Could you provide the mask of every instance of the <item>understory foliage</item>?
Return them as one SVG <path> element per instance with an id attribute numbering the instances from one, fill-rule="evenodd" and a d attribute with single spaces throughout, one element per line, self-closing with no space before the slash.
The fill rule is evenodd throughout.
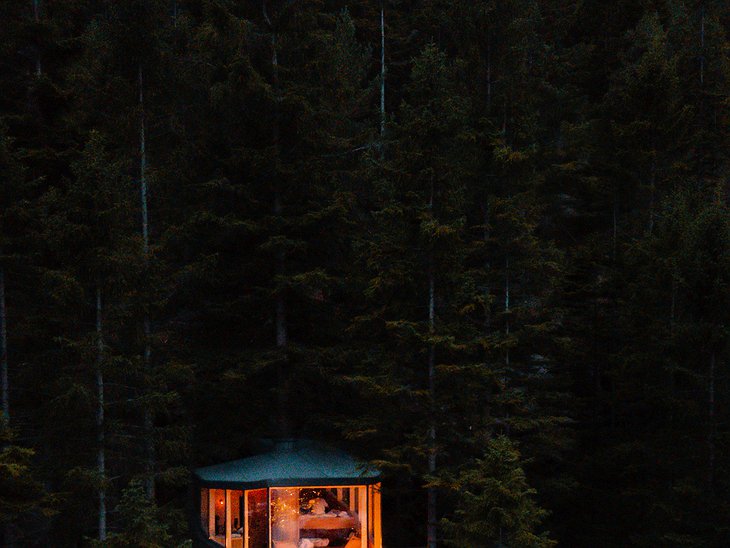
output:
<path id="1" fill-rule="evenodd" d="M 383 537 L 387 546 L 424 545 L 429 511 L 439 544 L 459 547 L 640 546 L 730 546 L 730 224 L 728 3 L 718 0 L 475 0 L 253 1 L 209 0 L 5 0 L 0 5 L 0 380 L 7 379 L 0 438 L 0 544 L 11 546 L 178 546 L 188 542 L 189 469 L 251 455 L 264 437 L 313 438 L 336 444 L 383 469 Z"/>

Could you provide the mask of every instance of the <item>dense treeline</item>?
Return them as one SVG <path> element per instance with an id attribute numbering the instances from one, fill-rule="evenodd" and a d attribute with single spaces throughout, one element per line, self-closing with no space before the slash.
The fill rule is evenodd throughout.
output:
<path id="1" fill-rule="evenodd" d="M 0 526 L 7 546 L 177 546 L 189 537 L 185 514 L 189 468 L 249 455 L 263 437 L 308 437 L 332 441 L 381 466 L 385 474 L 384 529 L 387 546 L 726 546 L 730 544 L 730 369 L 729 44 L 730 5 L 720 0 L 371 0 L 351 3 L 333 0 L 1 0 L 0 42 L 0 376 L 4 419 L 0 433 Z"/>

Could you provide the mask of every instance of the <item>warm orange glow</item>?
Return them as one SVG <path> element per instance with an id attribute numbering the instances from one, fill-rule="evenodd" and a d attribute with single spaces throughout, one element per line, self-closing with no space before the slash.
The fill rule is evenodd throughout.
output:
<path id="1" fill-rule="evenodd" d="M 320 530 L 347 530 L 351 532 L 345 548 L 382 548 L 380 493 L 380 483 L 371 484 L 323 486 L 287 486 L 247 490 L 205 489 L 202 494 L 210 503 L 201 502 L 201 514 L 204 530 L 207 522 L 208 538 L 227 548 L 250 548 L 254 539 L 257 546 L 266 546 L 268 524 L 268 539 L 276 545 L 282 543 L 293 548 L 303 531 Z M 334 496 L 336 501 L 327 502 L 326 506 L 333 505 L 329 512 L 316 514 L 303 508 L 304 503 L 326 496 Z M 214 510 L 216 498 L 220 509 Z M 304 494 L 304 488 L 312 491 Z"/>

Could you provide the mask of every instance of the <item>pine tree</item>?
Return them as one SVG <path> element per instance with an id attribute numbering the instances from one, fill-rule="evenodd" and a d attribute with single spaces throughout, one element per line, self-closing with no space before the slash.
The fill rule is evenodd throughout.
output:
<path id="1" fill-rule="evenodd" d="M 24 536 L 20 521 L 34 514 L 42 514 L 45 519 L 52 517 L 54 513 L 53 509 L 54 501 L 47 494 L 42 484 L 37 478 L 37 471 L 33 465 L 34 450 L 18 446 L 14 442 L 15 433 L 8 427 L 7 421 L 3 419 L 0 425 L 0 442 L 2 446 L 0 453 L 0 523 L 3 527 L 3 540 L 6 545 L 12 545 L 17 542 L 28 542 L 33 540 Z"/>
<path id="2" fill-rule="evenodd" d="M 141 480 L 133 480 L 123 491 L 120 501 L 116 509 L 120 516 L 123 532 L 111 534 L 107 542 L 97 544 L 106 547 L 130 547 L 163 548 L 170 545 L 172 540 L 164 523 L 160 518 L 158 509 L 146 493 L 146 488 Z"/>
<path id="3" fill-rule="evenodd" d="M 61 464 L 77 463 L 77 473 L 85 477 L 97 492 L 97 503 L 94 514 L 98 517 L 97 535 L 100 540 L 105 540 L 107 527 L 108 453 L 111 429 L 108 423 L 106 409 L 110 394 L 106 382 L 108 373 L 114 373 L 113 378 L 124 378 L 111 367 L 129 366 L 119 348 L 119 325 L 126 303 L 119 302 L 129 290 L 127 280 L 134 276 L 132 268 L 140 262 L 131 251 L 134 240 L 131 236 L 131 204 L 125 193 L 130 188 L 120 164 L 107 152 L 104 140 L 99 133 L 92 132 L 80 157 L 73 165 L 73 177 L 64 190 L 54 189 L 43 198 L 45 243 L 50 244 L 48 268 L 44 274 L 54 299 L 64 309 L 56 309 L 56 319 L 62 321 L 66 330 L 60 340 L 59 354 L 71 363 L 64 367 L 67 377 L 60 376 L 55 387 L 58 391 L 50 405 L 65 413 L 89 413 L 86 417 L 74 416 L 79 424 L 88 425 L 88 430 L 80 429 L 74 437 L 58 442 L 62 446 L 81 444 L 93 449 L 93 458 L 80 450 L 70 461 L 53 463 L 54 468 Z M 113 339 L 117 342 L 117 350 L 110 354 L 108 346 Z M 58 424 L 53 420 L 46 426 L 57 429 Z M 62 476 L 68 472 L 60 469 Z"/>
<path id="4" fill-rule="evenodd" d="M 392 128 L 392 137 L 379 179 L 375 181 L 372 237 L 360 242 L 362 257 L 370 276 L 366 290 L 370 303 L 368 312 L 355 319 L 353 332 L 367 342 L 361 381 L 370 397 L 383 402 L 372 405 L 381 413 L 368 419 L 376 423 L 389 423 L 390 436 L 379 441 L 387 451 L 383 462 L 397 467 L 406 465 L 416 477 L 427 478 L 427 535 L 430 546 L 436 544 L 436 496 L 441 426 L 451 423 L 445 404 L 449 396 L 440 393 L 439 387 L 459 344 L 455 321 L 458 285 L 463 257 L 463 187 L 469 137 L 465 124 L 466 104 L 450 80 L 451 70 L 443 53 L 432 45 L 426 47 L 414 63 L 407 101 L 401 107 L 399 123 Z"/>
<path id="5" fill-rule="evenodd" d="M 6 421 L 10 420 L 10 394 L 8 344 L 8 319 L 6 289 L 6 270 L 12 260 L 19 250 L 18 246 L 19 228 L 24 225 L 19 223 L 23 217 L 22 201 L 27 198 L 27 194 L 24 190 L 22 169 L 11 147 L 12 143 L 2 128 L 0 135 L 0 163 L 5 182 L 3 186 L 2 203 L 2 213 L 0 217 L 0 367 L 0 376 L 3 414 Z"/>
<path id="6" fill-rule="evenodd" d="M 452 485 L 458 500 L 453 519 L 443 521 L 447 544 L 455 546 L 485 546 L 536 547 L 556 546 L 556 542 L 549 539 L 546 533 L 536 534 L 535 530 L 547 513 L 536 505 L 534 498 L 535 490 L 529 487 L 520 462 L 520 453 L 505 435 L 486 440 L 484 456 L 475 462 L 474 466 L 462 471 Z"/>

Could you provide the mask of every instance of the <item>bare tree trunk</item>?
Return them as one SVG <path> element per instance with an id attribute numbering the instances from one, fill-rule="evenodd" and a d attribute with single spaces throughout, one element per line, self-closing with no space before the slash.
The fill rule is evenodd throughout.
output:
<path id="1" fill-rule="evenodd" d="M 708 491 L 713 493 L 715 478 L 715 455 L 716 451 L 715 444 L 716 422 L 715 380 L 716 354 L 713 349 L 710 359 L 708 379 L 708 433 L 707 437 L 708 455 L 708 468 L 707 473 Z"/>
<path id="2" fill-rule="evenodd" d="M 614 197 L 613 205 L 612 226 L 612 263 L 616 262 L 617 239 L 618 221 L 618 217 L 617 219 L 618 211 L 618 201 L 615 195 Z"/>
<path id="3" fill-rule="evenodd" d="M 505 139 L 507 138 L 507 98 L 505 97 L 503 101 L 502 109 L 502 133 Z"/>
<path id="4" fill-rule="evenodd" d="M 144 94 L 143 83 L 143 73 L 141 65 L 138 68 L 139 101 L 140 117 L 139 132 L 140 154 L 140 181 L 142 220 L 143 251 L 146 257 L 149 251 L 148 194 L 146 174 L 146 139 Z"/>
<path id="5" fill-rule="evenodd" d="M 139 100 L 140 119 L 139 126 L 140 161 L 140 191 L 142 218 L 143 251 L 145 262 L 149 262 L 149 232 L 148 209 L 148 193 L 146 173 L 147 167 L 146 144 L 145 109 L 142 65 L 140 64 L 138 68 Z M 154 420 L 150 402 L 146 397 L 143 409 L 143 431 L 145 462 L 145 491 L 147 496 L 151 501 L 155 496 L 155 454 L 154 431 Z M 143 322 L 144 350 L 143 354 L 145 374 L 148 378 L 151 374 L 151 323 L 149 315 L 149 311 L 145 311 Z M 149 386 L 144 389 L 149 396 Z"/>
<path id="6" fill-rule="evenodd" d="M 490 295 L 490 289 L 488 285 L 484 289 L 485 307 L 484 332 L 485 336 L 488 335 L 491 329 L 491 309 L 489 305 Z M 489 200 L 487 198 L 483 207 L 483 224 L 484 222 L 483 237 L 484 245 L 489 246 L 490 233 L 489 224 L 490 221 L 489 216 Z M 487 273 L 490 271 L 491 265 L 488 259 L 487 259 L 484 266 Z"/>
<path id="7" fill-rule="evenodd" d="M 5 285 L 4 268 L 0 265 L 0 377 L 2 385 L 2 410 L 5 420 L 9 422 L 10 417 L 9 396 L 9 373 L 8 358 L 7 335 L 7 318 L 5 292 Z"/>
<path id="8" fill-rule="evenodd" d="M 286 356 L 280 358 L 277 367 L 278 389 L 278 399 L 279 415 L 278 419 L 279 425 L 279 431 L 282 438 L 286 438 L 290 436 L 289 411 L 289 376 L 286 367 Z M 288 344 L 287 313 L 286 298 L 282 293 L 278 293 L 276 297 L 275 309 L 276 319 L 276 347 L 285 352 Z M 279 275 L 283 275 L 285 268 L 285 257 L 282 250 L 277 253 L 277 261 L 276 270 Z M 281 215 L 282 211 L 280 198 L 277 194 L 275 201 L 274 210 L 277 215 Z"/>
<path id="9" fill-rule="evenodd" d="M 33 0 L 33 8 L 34 20 L 37 25 L 40 22 L 41 0 Z M 42 73 L 41 59 L 41 55 L 40 48 L 37 48 L 36 55 L 36 68 L 35 72 L 37 77 L 40 77 Z"/>
<path id="10" fill-rule="evenodd" d="M 262 0 L 262 7 L 263 16 L 271 32 L 271 53 L 272 85 L 274 92 L 274 112 L 272 128 L 272 136 L 275 156 L 273 173 L 274 185 L 274 197 L 273 212 L 275 216 L 279 217 L 283 215 L 283 207 L 280 183 L 278 179 L 278 164 L 280 156 L 280 121 L 279 116 L 280 90 L 277 37 L 275 30 L 267 10 L 267 0 Z M 283 439 L 290 435 L 289 412 L 289 379 L 286 355 L 279 360 L 277 367 L 278 394 L 278 426 L 280 435 Z M 285 353 L 288 343 L 287 304 L 285 295 L 281 292 L 277 292 L 275 302 L 276 347 Z M 283 276 L 286 270 L 286 258 L 283 249 L 276 252 L 276 271 L 279 276 Z"/>
<path id="11" fill-rule="evenodd" d="M 5 284 L 4 269 L 0 264 L 0 376 L 2 384 L 2 407 L 3 417 L 8 425 L 10 418 L 9 395 L 9 380 L 8 375 L 9 371 L 7 337 L 7 315 L 5 293 Z M 16 547 L 15 540 L 15 532 L 13 523 L 6 523 L 3 528 L 5 546 L 12 548 Z"/>
<path id="12" fill-rule="evenodd" d="M 105 418 L 104 379 L 103 375 L 104 355 L 103 325 L 102 312 L 102 293 L 100 284 L 97 284 L 96 295 L 96 328 L 97 356 L 96 371 L 97 405 L 96 423 L 97 431 L 97 473 L 99 478 L 98 501 L 98 541 L 105 541 L 107 536 L 106 521 L 107 517 L 106 504 L 106 478 L 105 455 Z"/>
<path id="13" fill-rule="evenodd" d="M 487 67 L 486 68 L 487 72 L 486 76 L 487 80 L 487 110 L 490 111 L 491 110 L 492 96 L 492 78 L 491 55 L 491 35 L 488 30 L 487 35 L 487 54 L 486 52 L 487 60 L 486 58 Z"/>
<path id="14" fill-rule="evenodd" d="M 381 38 L 381 52 L 380 91 L 380 111 L 381 117 L 380 130 L 381 142 L 385 132 L 386 115 L 385 106 L 385 79 L 386 75 L 385 56 L 385 34 L 384 11 L 384 0 L 381 0 L 380 22 Z"/>
<path id="15" fill-rule="evenodd" d="M 677 276 L 673 268 L 672 277 L 671 297 L 670 306 L 670 339 L 673 344 L 676 333 L 676 310 L 677 288 Z M 671 364 L 669 374 L 669 383 L 670 395 L 673 399 L 675 395 L 675 368 Z"/>
<path id="16" fill-rule="evenodd" d="M 510 319 L 509 315 L 510 311 L 510 261 L 508 256 L 505 260 L 505 296 L 504 300 L 505 322 L 505 334 L 508 338 L 510 334 Z M 507 344 L 505 356 L 505 364 L 508 368 L 510 364 L 510 353 L 509 346 Z"/>
<path id="17" fill-rule="evenodd" d="M 706 119 L 706 102 L 704 90 L 705 70 L 705 2 L 701 2 L 700 9 L 700 32 L 699 40 L 700 44 L 699 61 L 699 81 L 700 87 L 698 111 L 697 116 L 699 127 L 705 127 Z M 698 186 L 704 185 L 705 175 L 705 156 L 704 143 L 700 139 L 698 149 L 697 156 Z"/>
<path id="18" fill-rule="evenodd" d="M 431 400 L 429 438 L 428 471 L 430 475 L 434 475 L 436 471 L 436 435 L 435 414 L 436 410 L 435 399 L 435 347 L 431 342 L 428 357 L 428 367 L 429 395 Z M 436 548 L 437 542 L 437 495 L 435 487 L 427 487 L 427 548 Z M 433 267 L 433 263 L 429 273 L 429 331 L 433 336 L 435 313 L 435 287 Z"/>
<path id="19" fill-rule="evenodd" d="M 435 473 L 437 468 L 436 455 L 436 408 L 435 365 L 435 346 L 431 341 L 428 353 L 428 382 L 430 405 L 430 423 L 428 439 L 428 472 L 432 477 Z M 427 488 L 427 548 L 437 548 L 437 497 L 436 488 L 432 486 Z M 435 272 L 433 242 L 431 242 L 431 248 L 429 252 L 428 289 L 428 322 L 429 334 L 433 337 L 435 329 Z M 434 199 L 434 185 L 432 177 L 429 208 L 433 217 Z"/>
<path id="20" fill-rule="evenodd" d="M 648 234 L 652 235 L 654 226 L 655 216 L 656 185 L 656 146 L 653 146 L 653 152 L 655 157 L 652 159 L 650 171 L 650 194 L 649 213 Z"/>
<path id="21" fill-rule="evenodd" d="M 703 86 L 704 84 L 705 59 L 704 56 L 705 34 L 705 8 L 704 3 L 699 10 L 701 10 L 700 19 L 700 44 L 701 50 L 699 58 L 700 66 L 700 85 Z"/>
<path id="22" fill-rule="evenodd" d="M 274 145 L 276 152 L 276 160 L 278 163 L 280 138 L 279 115 L 279 100 L 280 102 L 278 55 L 276 36 L 272 31 L 271 43 L 272 49 L 272 76 L 274 85 L 275 99 L 275 106 L 274 121 L 272 129 Z M 286 301 L 283 294 L 279 293 L 277 296 L 276 309 L 276 344 L 278 348 L 285 348 L 288 342 Z M 276 179 L 274 193 L 274 214 L 280 217 L 283 213 L 283 209 L 280 184 Z M 285 255 L 282 250 L 277 253 L 277 270 L 279 275 L 283 275 L 285 270 Z"/>

